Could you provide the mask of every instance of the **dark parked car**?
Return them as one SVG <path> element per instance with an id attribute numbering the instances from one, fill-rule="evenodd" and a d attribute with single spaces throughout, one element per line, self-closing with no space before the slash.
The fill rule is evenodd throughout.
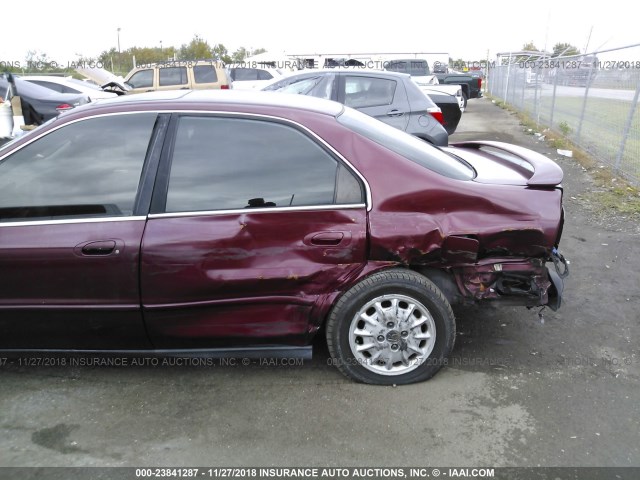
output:
<path id="1" fill-rule="evenodd" d="M 27 125 L 39 125 L 55 117 L 62 112 L 87 103 L 90 101 L 87 95 L 79 94 L 61 93 L 26 81 L 14 76 L 14 80 L 17 92 L 15 92 L 21 99 L 24 120 Z M 0 76 L 0 97 L 6 98 L 9 85 L 9 79 L 5 76 Z"/>
<path id="2" fill-rule="evenodd" d="M 454 345 L 456 325 L 450 304 L 457 302 L 559 307 L 562 284 L 559 274 L 545 265 L 553 260 L 561 274 L 563 259 L 557 252 L 563 224 L 561 170 L 552 160 L 530 150 L 498 142 L 476 142 L 440 149 L 341 104 L 303 96 L 257 92 L 173 91 L 121 97 L 78 108 L 0 148 L 0 350 L 143 352 L 153 354 L 310 357 L 313 336 L 324 326 L 331 355 L 339 370 L 357 381 L 395 385 L 429 379 L 441 366 Z"/>
<path id="3" fill-rule="evenodd" d="M 265 87 L 262 91 L 274 91 L 301 94 L 338 101 L 386 123 L 438 146 L 446 146 L 448 142 L 448 134 L 443 125 L 445 121 L 441 109 L 412 81 L 410 76 L 406 74 L 369 70 L 345 70 L 327 69 L 325 70 L 315 70 L 286 77 Z"/>

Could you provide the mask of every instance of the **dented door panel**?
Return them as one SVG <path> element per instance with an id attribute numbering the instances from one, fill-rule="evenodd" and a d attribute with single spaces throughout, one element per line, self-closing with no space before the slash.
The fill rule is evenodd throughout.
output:
<path id="1" fill-rule="evenodd" d="M 206 345 L 302 344 L 313 327 L 315 307 L 322 304 L 324 298 L 340 290 L 364 269 L 366 261 L 366 211 L 364 206 L 356 209 L 338 208 L 334 210 L 262 212 L 166 218 L 162 216 L 150 219 L 144 236 L 141 281 L 145 321 L 152 341 L 157 348 L 176 346 L 195 348 Z"/>

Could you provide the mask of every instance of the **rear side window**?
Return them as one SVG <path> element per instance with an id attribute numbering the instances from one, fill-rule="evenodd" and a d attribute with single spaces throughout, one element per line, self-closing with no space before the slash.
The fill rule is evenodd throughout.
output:
<path id="1" fill-rule="evenodd" d="M 0 161 L 0 222 L 82 217 L 132 216 L 140 177 L 156 116 L 154 113 L 106 116 L 84 120 L 63 127 L 46 135 Z"/>
<path id="2" fill-rule="evenodd" d="M 409 160 L 444 176 L 455 179 L 464 180 L 470 180 L 475 177 L 475 172 L 471 166 L 457 157 L 444 152 L 422 140 L 405 132 L 379 121 L 372 117 L 352 109 L 346 109 L 337 118 L 339 122 L 350 129 Z"/>
<path id="3" fill-rule="evenodd" d="M 199 84 L 210 83 L 214 83 L 218 82 L 217 74 L 214 65 L 197 65 L 193 67 L 193 71 L 195 83 Z"/>
<path id="4" fill-rule="evenodd" d="M 170 172 L 165 212 L 205 211 L 273 207 L 330 205 L 337 203 L 362 203 L 362 195 L 360 184 L 350 171 L 342 172 L 337 160 L 308 136 L 291 126 L 269 121 L 218 117 L 183 117 L 179 122 Z M 343 186 L 338 195 L 335 188 L 338 182 Z"/>
<path id="5" fill-rule="evenodd" d="M 166 86 L 183 85 L 188 84 L 187 71 L 186 67 L 168 67 L 164 68 L 159 68 L 159 86 Z"/>
<path id="6" fill-rule="evenodd" d="M 360 76 L 345 76 L 345 105 L 355 108 L 360 108 L 376 106 L 389 105 L 393 103 L 397 82 L 393 80 L 372 77 Z"/>
<path id="7" fill-rule="evenodd" d="M 31 82 L 49 89 L 54 90 L 61 93 L 65 93 L 65 88 L 63 85 L 54 83 L 53 82 L 43 81 L 31 81 Z M 77 93 L 79 92 L 72 91 L 69 89 L 67 89 L 66 93 Z"/>
<path id="8" fill-rule="evenodd" d="M 230 71 L 231 76 L 234 81 L 245 81 L 268 80 L 274 77 L 267 71 L 262 69 L 252 68 L 231 68 Z"/>
<path id="9" fill-rule="evenodd" d="M 234 81 L 253 81 L 258 80 L 258 70 L 253 68 L 233 68 L 229 71 L 231 71 L 231 76 Z"/>

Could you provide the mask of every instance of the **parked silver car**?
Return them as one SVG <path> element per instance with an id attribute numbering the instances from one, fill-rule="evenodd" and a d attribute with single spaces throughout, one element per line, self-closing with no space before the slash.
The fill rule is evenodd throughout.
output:
<path id="1" fill-rule="evenodd" d="M 438 146 L 446 146 L 448 142 L 448 134 L 443 125 L 444 121 L 441 109 L 414 83 L 409 75 L 400 73 L 358 69 L 316 69 L 288 76 L 265 87 L 263 91 L 275 91 L 308 95 L 337 101 Z"/>

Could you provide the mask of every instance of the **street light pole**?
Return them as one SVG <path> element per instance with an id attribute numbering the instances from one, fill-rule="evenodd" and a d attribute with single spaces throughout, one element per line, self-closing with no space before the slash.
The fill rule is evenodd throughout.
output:
<path id="1" fill-rule="evenodd" d="M 119 26 L 117 29 L 118 48 L 118 53 L 121 53 L 120 44 L 120 33 L 121 29 Z"/>

